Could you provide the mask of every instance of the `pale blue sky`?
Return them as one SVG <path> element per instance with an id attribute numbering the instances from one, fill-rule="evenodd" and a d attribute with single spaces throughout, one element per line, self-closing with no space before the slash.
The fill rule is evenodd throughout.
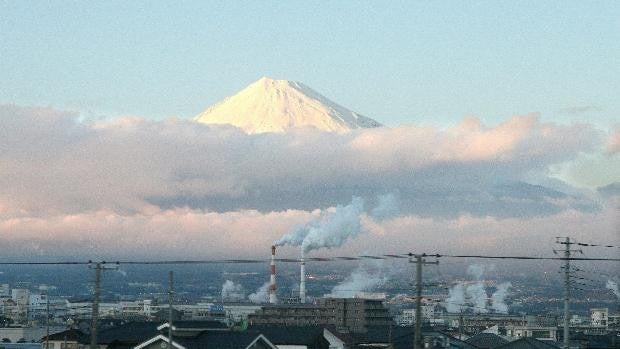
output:
<path id="1" fill-rule="evenodd" d="M 154 118 L 170 116 L 190 117 L 262 76 L 302 81 L 342 105 L 390 125 L 414 122 L 454 123 L 466 115 L 476 115 L 493 124 L 514 114 L 541 112 L 544 120 L 565 122 L 589 120 L 605 128 L 620 120 L 620 1 L 405 1 L 401 2 L 233 1 L 0 1 L 0 103 L 49 106 L 80 111 L 89 116 L 137 115 Z"/>

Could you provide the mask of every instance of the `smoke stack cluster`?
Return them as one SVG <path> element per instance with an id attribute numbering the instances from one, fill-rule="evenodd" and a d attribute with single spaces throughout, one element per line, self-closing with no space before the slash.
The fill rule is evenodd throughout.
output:
<path id="1" fill-rule="evenodd" d="M 362 216 L 364 213 L 364 200 L 359 197 L 352 197 L 351 203 L 347 205 L 338 205 L 333 209 L 323 210 L 318 218 L 316 217 L 306 224 L 298 227 L 291 232 L 283 236 L 275 242 L 275 246 L 299 246 L 301 250 L 301 259 L 299 296 L 301 304 L 306 302 L 306 289 L 305 254 L 318 249 L 327 248 L 335 248 L 340 247 L 347 241 L 362 233 Z M 398 212 L 398 204 L 394 194 L 387 194 L 378 197 L 379 205 L 372 211 L 379 218 L 386 218 Z"/>
<path id="2" fill-rule="evenodd" d="M 305 303 L 306 299 L 306 290 L 305 283 L 306 279 L 305 270 L 305 264 L 304 251 L 302 247 L 301 259 L 300 278 L 300 286 L 299 293 L 300 301 L 301 303 Z"/>
<path id="3" fill-rule="evenodd" d="M 269 303 L 274 304 L 277 302 L 276 291 L 276 281 L 275 260 L 275 253 L 276 247 L 274 244 L 271 248 L 271 253 L 270 274 L 269 299 Z"/>

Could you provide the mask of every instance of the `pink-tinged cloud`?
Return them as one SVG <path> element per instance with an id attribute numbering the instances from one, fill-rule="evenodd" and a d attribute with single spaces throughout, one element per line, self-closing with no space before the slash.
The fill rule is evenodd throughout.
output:
<path id="1" fill-rule="evenodd" d="M 617 154 L 620 152 L 620 127 L 619 125 L 616 129 L 611 132 L 608 138 L 606 146 L 607 153 L 612 155 Z"/>
<path id="2" fill-rule="evenodd" d="M 107 210 L 85 213 L 44 217 L 29 217 L 9 218 L 0 220 L 0 243 L 6 256 L 18 257 L 47 256 L 69 256 L 95 258 L 192 258 L 199 259 L 230 258 L 242 256 L 259 256 L 266 252 L 271 243 L 296 225 L 305 223 L 314 213 L 293 210 L 279 212 L 261 213 L 251 210 L 234 212 L 218 213 L 187 209 L 175 209 L 173 210 L 153 210 L 147 213 L 123 215 Z"/>
<path id="3" fill-rule="evenodd" d="M 366 223 L 365 226 L 369 234 L 352 242 L 347 248 L 351 251 L 371 249 L 381 251 L 452 254 L 476 254 L 503 255 L 507 254 L 549 256 L 554 248 L 555 237 L 569 235 L 574 239 L 584 242 L 600 241 L 617 246 L 620 242 L 618 231 L 620 224 L 618 209 L 620 201 L 616 199 L 606 204 L 604 208 L 596 212 L 586 212 L 574 210 L 568 210 L 557 214 L 526 219 L 508 218 L 461 216 L 452 219 L 426 218 L 408 215 L 394 218 L 386 221 Z M 617 258 L 617 251 L 610 249 L 593 248 L 584 250 L 584 257 L 605 257 Z"/>
<path id="4" fill-rule="evenodd" d="M 175 209 L 128 215 L 122 215 L 109 211 L 102 211 L 62 216 L 9 218 L 0 220 L 0 243 L 7 258 L 19 258 L 69 256 L 77 258 L 126 259 L 147 259 L 151 258 L 176 259 L 257 258 L 267 257 L 272 243 L 286 233 L 318 216 L 317 212 L 289 211 L 262 213 L 255 211 L 244 211 L 220 213 L 186 209 Z M 610 203 L 598 212 L 586 212 L 571 210 L 548 216 L 528 219 L 461 216 L 452 219 L 423 217 L 408 215 L 377 221 L 366 215 L 362 215 L 362 232 L 351 239 L 341 248 L 312 252 L 313 256 L 370 253 L 397 253 L 486 254 L 490 255 L 513 254 L 547 256 L 551 254 L 556 236 L 570 232 L 570 236 L 580 241 L 619 244 L 617 206 L 618 202 Z M 297 257 L 298 247 L 281 247 L 279 253 L 281 257 Z M 615 251 L 597 249 L 586 253 L 587 257 L 614 256 Z"/>
<path id="5" fill-rule="evenodd" d="M 360 130 L 337 134 L 305 129 L 282 134 L 247 134 L 233 127 L 209 126 L 178 119 L 158 121 L 130 118 L 93 122 L 79 122 L 78 115 L 47 109 L 0 105 L 0 251 L 17 254 L 34 251 L 43 256 L 69 253 L 134 256 L 166 254 L 166 241 L 172 241 L 176 256 L 225 256 L 247 254 L 259 245 L 263 248 L 310 217 L 314 210 L 349 202 L 354 195 L 367 199 L 391 192 L 398 193 L 403 217 L 380 222 L 364 217 L 366 236 L 350 243 L 360 251 L 375 245 L 389 252 L 400 243 L 424 243 L 427 248 L 504 245 L 502 238 L 512 233 L 529 235 L 518 228 L 540 220 L 577 217 L 575 223 L 586 228 L 605 211 L 592 200 L 521 182 L 524 175 L 545 174 L 550 164 L 572 160 L 577 154 L 600 149 L 603 142 L 600 132 L 587 125 L 566 126 L 542 122 L 537 115 L 516 116 L 497 126 L 486 126 L 473 117 L 452 128 L 406 126 Z M 480 234 L 484 227 L 496 227 L 500 233 L 505 225 L 504 235 Z M 469 228 L 468 220 L 478 221 L 476 229 Z M 406 231 L 402 227 L 416 228 Z"/>

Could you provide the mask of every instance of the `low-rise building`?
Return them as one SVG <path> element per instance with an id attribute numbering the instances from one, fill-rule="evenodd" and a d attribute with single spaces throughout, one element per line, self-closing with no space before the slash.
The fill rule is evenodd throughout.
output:
<path id="1" fill-rule="evenodd" d="M 31 327 L 23 326 L 17 327 L 8 327 L 0 328 L 0 341 L 8 341 L 12 343 L 23 342 L 38 342 L 47 332 L 47 328 L 42 326 Z M 50 326 L 49 330 L 51 334 L 63 331 L 66 327 L 56 326 Z"/>
<path id="2" fill-rule="evenodd" d="M 557 338 L 557 334 L 558 328 L 555 326 L 551 327 L 533 326 L 507 326 L 506 329 L 506 336 L 518 339 L 524 337 L 530 337 L 535 338 L 540 340 L 544 340 L 555 341 Z"/>
<path id="3" fill-rule="evenodd" d="M 262 306 L 260 310 L 248 315 L 249 324 L 301 326 L 315 325 L 328 326 L 334 326 L 338 331 L 365 332 L 371 326 L 386 326 L 391 325 L 393 321 L 382 301 L 369 299 L 355 298 L 321 298 L 314 304 L 291 304 L 269 305 Z"/>
<path id="4" fill-rule="evenodd" d="M 594 308 L 590 310 L 591 317 L 591 324 L 594 326 L 603 326 L 607 327 L 608 325 L 608 315 L 609 313 L 608 308 Z"/>

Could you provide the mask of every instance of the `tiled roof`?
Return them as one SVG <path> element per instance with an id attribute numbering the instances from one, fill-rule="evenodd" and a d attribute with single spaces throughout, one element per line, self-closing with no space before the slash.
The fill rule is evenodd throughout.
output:
<path id="1" fill-rule="evenodd" d="M 98 344 L 108 344 L 113 342 L 132 343 L 137 344 L 160 333 L 157 330 L 158 323 L 154 322 L 129 322 L 124 324 L 99 331 L 97 338 Z"/>
<path id="2" fill-rule="evenodd" d="M 258 333 L 248 332 L 216 331 L 206 331 L 199 336 L 192 338 L 177 338 L 175 340 L 188 349 L 205 349 L 209 348 L 230 349 L 244 349 L 258 337 Z"/>
<path id="3" fill-rule="evenodd" d="M 173 326 L 176 330 L 185 329 L 224 329 L 229 328 L 227 324 L 221 321 L 213 320 L 207 320 L 203 321 L 173 321 Z M 167 322 L 159 327 L 165 326 L 167 328 Z"/>
<path id="4" fill-rule="evenodd" d="M 558 349 L 559 347 L 551 343 L 546 342 L 530 337 L 525 337 L 515 341 L 507 343 L 496 348 L 497 349 Z"/>
<path id="5" fill-rule="evenodd" d="M 253 325 L 248 327 L 248 331 L 262 334 L 270 340 L 274 345 L 305 345 L 309 348 L 328 348 L 329 344 L 323 336 L 325 326 L 280 326 L 258 325 Z"/>
<path id="6" fill-rule="evenodd" d="M 491 333 L 479 333 L 471 337 L 464 341 L 475 346 L 482 349 L 492 349 L 504 344 L 508 343 L 509 341 L 495 334 Z"/>
<path id="7" fill-rule="evenodd" d="M 64 331 L 49 335 L 49 340 L 60 340 L 75 341 L 80 342 L 84 341 L 87 336 L 87 335 L 78 329 L 69 329 Z M 46 336 L 41 339 L 42 342 L 46 340 Z"/>

